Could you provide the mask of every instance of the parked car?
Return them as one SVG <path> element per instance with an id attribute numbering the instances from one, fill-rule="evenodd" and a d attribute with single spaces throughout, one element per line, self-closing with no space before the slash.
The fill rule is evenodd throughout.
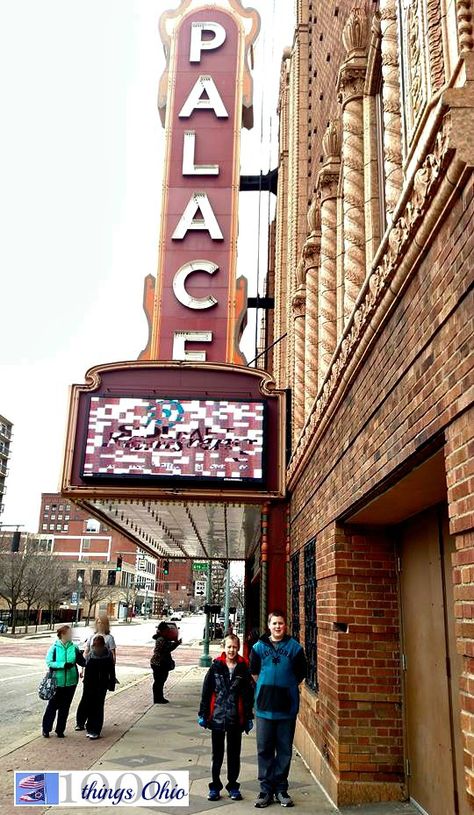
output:
<path id="1" fill-rule="evenodd" d="M 178 611 L 176 612 L 175 612 L 170 616 L 170 620 L 173 621 L 181 621 L 183 618 L 183 613 Z"/>

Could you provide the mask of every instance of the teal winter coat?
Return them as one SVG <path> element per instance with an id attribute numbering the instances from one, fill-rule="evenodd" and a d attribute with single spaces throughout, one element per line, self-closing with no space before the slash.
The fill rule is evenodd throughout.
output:
<path id="1" fill-rule="evenodd" d="M 83 665 L 85 662 L 80 651 L 74 643 L 70 642 L 63 643 L 59 638 L 49 649 L 46 656 L 46 665 L 54 671 L 58 687 L 74 686 L 78 684 L 78 671 L 76 665 Z M 70 667 L 64 667 L 68 663 Z"/>

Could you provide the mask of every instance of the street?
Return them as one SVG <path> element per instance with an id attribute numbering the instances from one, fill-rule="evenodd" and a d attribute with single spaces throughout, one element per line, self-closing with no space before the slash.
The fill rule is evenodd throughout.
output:
<path id="1" fill-rule="evenodd" d="M 2 737 L 0 751 L 0 758 L 39 733 L 45 704 L 38 696 L 37 689 L 40 680 L 45 671 L 45 654 L 56 637 L 54 630 L 32 638 L 11 639 L 4 637 L 0 638 L 0 691 L 2 698 L 2 708 L 0 723 Z M 117 646 L 117 676 L 120 683 L 118 690 L 122 690 L 141 677 L 149 672 L 149 662 L 154 643 L 152 638 L 159 620 L 139 620 L 132 623 L 112 626 L 112 630 Z M 177 623 L 184 644 L 175 652 L 176 666 L 197 665 L 201 651 L 199 643 L 204 623 L 204 615 L 192 615 Z M 81 648 L 93 629 L 80 626 L 74 629 L 73 639 Z M 82 693 L 78 686 L 71 710 L 70 723 Z M 214 644 L 213 650 L 219 650 Z"/>

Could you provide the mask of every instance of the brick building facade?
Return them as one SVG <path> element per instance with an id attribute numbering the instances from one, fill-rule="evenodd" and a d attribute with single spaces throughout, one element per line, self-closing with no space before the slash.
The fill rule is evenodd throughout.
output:
<path id="1" fill-rule="evenodd" d="M 169 561 L 168 575 L 164 575 L 164 596 L 165 606 L 171 607 L 176 611 L 188 611 L 193 600 L 193 584 L 192 561 L 188 559 L 173 559 Z"/>
<path id="2" fill-rule="evenodd" d="M 311 667 L 303 689 L 295 744 L 333 800 L 342 804 L 410 797 L 431 815 L 471 812 L 474 802 L 474 551 L 472 360 L 474 165 L 474 41 L 470 3 L 414 0 L 339 3 L 298 0 L 296 38 L 282 61 L 280 100 L 280 158 L 274 265 L 273 371 L 278 386 L 292 388 L 292 447 L 288 470 L 289 507 L 287 561 L 288 603 L 293 631 L 306 647 Z"/>
<path id="3" fill-rule="evenodd" d="M 6 480 L 8 473 L 8 467 L 11 454 L 11 444 L 13 424 L 7 419 L 4 416 L 0 415 L 0 516 L 4 510 L 6 487 Z"/>
<path id="4" fill-rule="evenodd" d="M 139 613 L 160 614 L 165 600 L 165 579 L 162 560 L 154 558 L 134 544 L 123 534 L 92 517 L 77 505 L 69 501 L 58 493 L 42 493 L 38 532 L 38 547 L 40 551 L 52 553 L 62 559 L 67 567 L 71 584 L 74 585 L 75 574 L 82 574 L 84 581 L 102 587 L 100 591 L 90 590 L 91 598 L 98 595 L 96 611 L 105 612 L 112 618 L 123 616 L 127 607 L 131 607 Z M 82 614 L 87 612 L 87 592 L 83 592 L 81 605 Z M 121 572 L 115 572 L 121 558 Z"/>

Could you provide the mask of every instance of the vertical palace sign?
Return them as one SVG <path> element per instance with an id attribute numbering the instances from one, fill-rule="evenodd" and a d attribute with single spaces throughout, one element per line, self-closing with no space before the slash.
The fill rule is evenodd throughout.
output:
<path id="1" fill-rule="evenodd" d="M 245 279 L 236 279 L 241 126 L 252 127 L 252 81 L 249 65 L 252 47 L 259 30 L 260 21 L 256 11 L 243 8 L 239 0 L 183 0 L 179 9 L 162 14 L 159 27 L 168 63 L 160 83 L 158 106 L 166 131 L 166 147 L 158 270 L 156 281 L 151 275 L 146 279 L 144 304 L 149 326 L 149 340 L 140 358 L 151 360 L 176 360 L 239 363 L 245 362 L 238 347 L 245 320 L 246 298 Z"/>

